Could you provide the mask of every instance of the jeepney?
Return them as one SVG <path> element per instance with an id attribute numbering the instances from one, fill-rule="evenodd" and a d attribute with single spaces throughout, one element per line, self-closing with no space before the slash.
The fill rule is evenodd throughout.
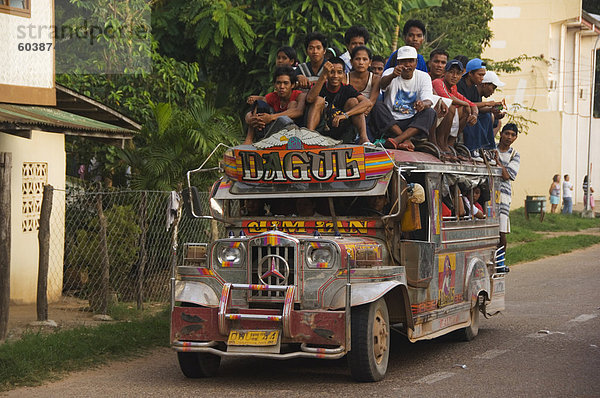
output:
<path id="1" fill-rule="evenodd" d="M 347 355 L 351 375 L 358 381 L 376 381 L 385 377 L 389 356 L 390 330 L 402 333 L 412 342 L 434 338 L 452 332 L 466 341 L 477 336 L 481 313 L 487 316 L 504 309 L 505 274 L 498 271 L 495 257 L 499 232 L 499 168 L 474 162 L 444 163 L 431 154 L 343 144 L 308 130 L 291 127 L 252 145 L 244 145 L 227 149 L 220 165 L 224 175 L 211 189 L 211 216 L 199 215 L 197 195 L 193 186 L 185 193 L 191 215 L 213 218 L 224 225 L 225 235 L 211 242 L 182 242 L 183 257 L 172 278 L 171 346 L 177 353 L 182 372 L 188 377 L 207 377 L 217 373 L 221 357 L 304 358 L 337 359 Z M 473 188 L 480 189 L 485 219 L 459 213 L 460 193 L 474 201 Z M 314 204 L 312 216 L 295 206 L 308 200 Z"/>

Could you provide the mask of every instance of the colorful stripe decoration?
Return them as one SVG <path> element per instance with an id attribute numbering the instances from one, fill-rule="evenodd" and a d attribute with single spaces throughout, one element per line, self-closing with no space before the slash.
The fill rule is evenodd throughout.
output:
<path id="1" fill-rule="evenodd" d="M 330 264 L 326 262 L 321 262 L 317 264 L 317 268 L 321 268 L 321 269 L 325 268 L 329 268 L 329 266 Z"/>
<path id="2" fill-rule="evenodd" d="M 364 154 L 365 158 L 365 163 L 366 177 L 370 178 L 383 175 L 390 171 L 394 167 L 393 163 L 385 152 L 381 151 L 376 152 L 367 152 Z"/>
<path id="3" fill-rule="evenodd" d="M 313 242 L 315 241 L 311 242 L 310 241 L 310 246 L 315 249 L 322 247 L 320 246 L 322 245 L 318 242 Z"/>
<path id="4" fill-rule="evenodd" d="M 265 236 L 262 239 L 262 246 L 277 246 L 280 244 L 281 240 L 279 236 L 270 234 Z"/>
<path id="5" fill-rule="evenodd" d="M 198 271 L 200 275 L 206 276 L 210 276 L 214 275 L 213 271 L 209 269 L 200 267 L 198 267 L 197 270 Z"/>
<path id="6" fill-rule="evenodd" d="M 225 268 L 229 268 L 234 266 L 234 262 L 230 261 L 223 261 L 221 265 L 221 267 Z"/>
<path id="7" fill-rule="evenodd" d="M 241 246 L 241 242 L 230 242 L 230 248 L 239 248 Z"/>
<path id="8" fill-rule="evenodd" d="M 227 175 L 232 178 L 237 179 L 239 178 L 239 170 L 237 167 L 235 156 L 234 156 L 227 153 L 224 155 L 223 162 L 223 167 L 226 175 Z"/>

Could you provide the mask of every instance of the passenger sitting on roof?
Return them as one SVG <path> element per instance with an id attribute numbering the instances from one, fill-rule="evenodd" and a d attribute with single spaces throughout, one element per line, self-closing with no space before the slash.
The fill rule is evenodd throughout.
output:
<path id="1" fill-rule="evenodd" d="M 426 28 L 422 21 L 418 20 L 408 20 L 403 27 L 403 39 L 406 45 L 414 47 L 417 53 L 425 40 L 426 32 Z M 389 56 L 384 69 L 394 68 L 398 63 L 399 59 L 397 56 L 397 50 Z M 418 54 L 417 59 L 416 69 L 424 72 L 428 72 L 426 61 L 422 55 Z"/>
<path id="2" fill-rule="evenodd" d="M 277 50 L 276 59 L 276 67 L 289 66 L 295 69 L 298 63 L 297 58 L 297 54 L 294 48 L 287 46 L 283 46 Z"/>
<path id="3" fill-rule="evenodd" d="M 351 61 L 351 56 L 353 49 L 359 46 L 364 46 L 368 43 L 370 36 L 366 28 L 359 26 L 351 26 L 346 32 L 344 36 L 344 40 L 346 47 L 346 52 L 338 56 L 344 61 L 345 65 L 345 71 L 346 73 L 350 72 L 353 68 Z"/>
<path id="4" fill-rule="evenodd" d="M 381 77 L 382 74 L 384 70 L 385 60 L 382 56 L 378 55 L 375 55 L 372 57 L 370 71 L 371 71 L 376 75 Z"/>
<path id="5" fill-rule="evenodd" d="M 387 148 L 414 150 L 414 146 L 411 141 L 411 137 L 426 139 L 436 119 L 436 112 L 431 108 L 433 103 L 433 96 L 431 80 L 428 74 L 415 69 L 417 64 L 417 53 L 414 47 L 404 46 L 397 51 L 398 63 L 391 74 L 384 75 L 381 79 L 381 88 L 385 91 L 384 100 L 376 103 L 371 112 L 371 125 L 376 136 L 388 139 L 384 145 Z"/>
<path id="6" fill-rule="evenodd" d="M 363 95 L 351 86 L 342 84 L 344 76 L 344 61 L 339 58 L 335 58 L 325 63 L 323 72 L 308 94 L 306 100 L 311 106 L 308 113 L 307 129 L 316 130 L 326 136 L 341 140 L 345 143 L 354 143 L 356 139 L 356 133 L 352 126 L 353 124 L 359 131 L 359 145 L 368 141 L 364 113 L 370 108 L 371 102 Z"/>
<path id="7" fill-rule="evenodd" d="M 436 137 L 436 143 L 442 151 L 449 151 L 448 146 L 453 146 L 459 133 L 466 125 L 473 126 L 477 121 L 478 109 L 476 105 L 458 92 L 456 85 L 463 74 L 464 68 L 460 61 L 453 59 L 446 64 L 446 72 L 442 79 L 437 79 L 432 82 L 433 88 L 435 94 L 452 100 L 452 119 L 448 121 L 447 119 L 438 127 Z"/>
<path id="8" fill-rule="evenodd" d="M 347 74 L 346 83 L 350 85 L 371 101 L 371 105 L 368 110 L 376 103 L 379 94 L 380 80 L 381 78 L 369 70 L 371 64 L 372 52 L 366 46 L 360 46 L 352 48 L 351 59 L 352 71 Z"/>
<path id="9" fill-rule="evenodd" d="M 245 120 L 248 125 L 247 135 L 244 144 L 249 145 L 278 131 L 290 124 L 294 124 L 294 119 L 303 117 L 305 106 L 306 94 L 294 89 L 296 85 L 296 76 L 292 68 L 288 66 L 276 68 L 274 75 L 274 83 L 276 91 L 268 94 L 264 97 L 260 96 L 250 96 L 247 101 L 249 104 L 253 105 L 253 109 L 246 114 Z"/>
<path id="10" fill-rule="evenodd" d="M 306 52 L 309 58 L 309 62 L 302 63 L 298 65 L 298 87 L 304 89 L 309 89 L 322 73 L 323 71 L 323 67 L 326 61 L 325 56 L 327 45 L 327 40 L 325 36 L 318 32 L 311 32 L 305 40 L 305 44 Z"/>

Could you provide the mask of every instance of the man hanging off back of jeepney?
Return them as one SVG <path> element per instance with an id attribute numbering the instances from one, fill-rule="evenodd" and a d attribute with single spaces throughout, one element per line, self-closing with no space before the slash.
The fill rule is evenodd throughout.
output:
<path id="1" fill-rule="evenodd" d="M 417 53 L 415 47 L 405 46 L 397 50 L 398 65 L 394 67 L 393 72 L 382 77 L 380 83 L 381 90 L 385 90 L 383 101 L 378 101 L 371 111 L 371 123 L 376 137 L 386 139 L 384 146 L 388 148 L 414 150 L 414 145 L 410 138 L 426 139 L 432 126 L 436 120 L 436 111 L 432 109 L 433 98 L 431 78 L 427 73 L 416 69 L 417 63 Z"/>
<path id="2" fill-rule="evenodd" d="M 249 96 L 247 102 L 252 105 L 252 110 L 246 114 L 245 120 L 248 126 L 246 138 L 244 144 L 249 145 L 278 131 L 290 124 L 294 124 L 294 119 L 300 119 L 304 115 L 306 94 L 299 90 L 295 90 L 296 84 L 296 72 L 289 66 L 276 67 L 274 74 L 274 80 L 275 92 L 270 93 L 265 96 Z"/>
<path id="3" fill-rule="evenodd" d="M 500 229 L 499 256 L 500 260 L 498 272 L 508 272 L 508 267 L 505 266 L 504 260 L 507 242 L 506 234 L 510 232 L 510 226 L 509 213 L 512 193 L 511 186 L 511 181 L 514 181 L 519 170 L 520 162 L 520 155 L 511 145 L 517 139 L 518 133 L 518 128 L 516 124 L 512 123 L 508 123 L 502 129 L 499 142 L 497 148 L 495 159 L 498 165 L 502 170 L 502 181 L 500 187 Z"/>
<path id="4" fill-rule="evenodd" d="M 308 113 L 307 128 L 311 130 L 317 130 L 323 135 L 341 140 L 345 143 L 356 143 L 356 129 L 359 135 L 358 144 L 369 142 L 367 135 L 365 118 L 364 114 L 371 106 L 371 102 L 353 87 L 342 83 L 345 78 L 344 69 L 344 60 L 336 57 L 325 63 L 323 68 L 323 72 L 308 93 L 306 101 L 310 106 Z M 355 131 L 352 126 L 356 127 Z"/>

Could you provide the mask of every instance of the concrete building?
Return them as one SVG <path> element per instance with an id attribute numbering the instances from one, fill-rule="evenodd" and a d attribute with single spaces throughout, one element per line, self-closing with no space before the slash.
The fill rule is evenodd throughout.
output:
<path id="1" fill-rule="evenodd" d="M 63 275 L 65 180 L 65 134 L 92 137 L 116 143 L 131 139 L 140 126 L 117 112 L 80 94 L 55 84 L 54 44 L 23 34 L 23 27 L 49 27 L 54 25 L 54 0 L 0 0 L 0 50 L 3 60 L 0 70 L 0 152 L 10 153 L 12 158 L 10 176 L 11 204 L 0 209 L 10 208 L 10 301 L 19 304 L 34 303 L 36 299 L 38 264 L 38 226 L 44 184 L 50 184 L 55 188 L 51 226 L 50 249 L 52 253 L 49 273 Z M 60 283 L 47 293 L 50 301 L 58 299 L 62 292 Z"/>
<path id="2" fill-rule="evenodd" d="M 594 93 L 592 87 L 593 49 L 600 32 L 600 16 L 587 13 L 582 9 L 581 0 L 492 0 L 494 18 L 490 25 L 494 37 L 482 56 L 498 62 L 523 55 L 542 57 L 542 60 L 522 61 L 520 73 L 501 74 L 501 80 L 507 84 L 493 96 L 496 100 L 505 97 L 508 104 L 518 103 L 538 111 L 523 112 L 522 115 L 539 123 L 530 127 L 528 134 L 521 134 L 514 145 L 521 154 L 521 169 L 513 188 L 513 208 L 522 207 L 526 195 L 547 195 L 554 174 L 569 174 L 575 189 L 574 202 L 580 204 L 583 200 L 582 181 L 587 172 L 588 144 L 590 145 L 590 160 L 592 164 L 592 186 L 600 187 L 600 119 L 590 116 L 590 105 Z"/>

